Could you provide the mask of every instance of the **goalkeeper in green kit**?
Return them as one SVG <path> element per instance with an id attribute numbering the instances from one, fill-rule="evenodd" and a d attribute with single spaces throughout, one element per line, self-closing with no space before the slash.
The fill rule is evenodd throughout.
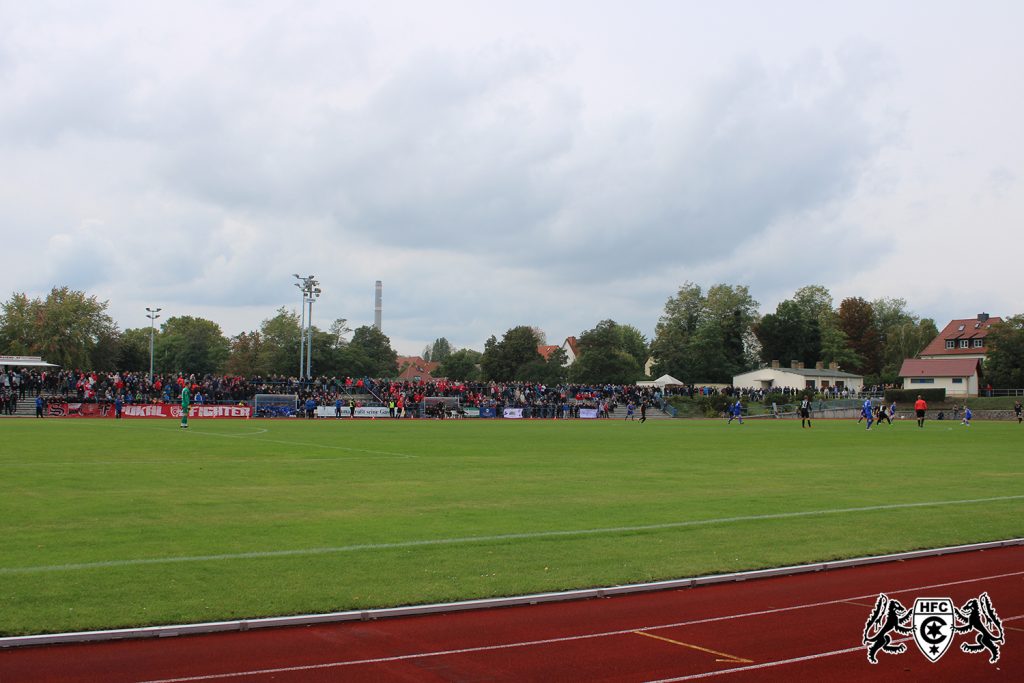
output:
<path id="1" fill-rule="evenodd" d="M 181 408 L 182 412 L 181 419 L 181 428 L 185 430 L 188 426 L 188 416 L 191 396 L 190 395 L 190 390 L 187 384 L 182 388 L 181 397 Z"/>

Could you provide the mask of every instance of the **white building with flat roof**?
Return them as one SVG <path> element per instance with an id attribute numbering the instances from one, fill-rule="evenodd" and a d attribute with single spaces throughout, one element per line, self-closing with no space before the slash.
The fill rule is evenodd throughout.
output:
<path id="1" fill-rule="evenodd" d="M 818 363 L 816 368 L 804 368 L 802 363 L 794 361 L 789 368 L 781 368 L 777 361 L 773 361 L 771 366 L 739 374 L 733 377 L 733 386 L 739 388 L 750 388 L 770 390 L 787 388 L 799 391 L 808 390 L 819 391 L 832 388 L 847 389 L 852 392 L 860 392 L 863 387 L 863 377 L 839 370 L 835 363 L 826 368 L 823 363 Z"/>

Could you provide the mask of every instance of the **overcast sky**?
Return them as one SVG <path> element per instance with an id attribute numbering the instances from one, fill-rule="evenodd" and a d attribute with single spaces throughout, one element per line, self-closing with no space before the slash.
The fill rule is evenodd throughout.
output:
<path id="1" fill-rule="evenodd" d="M 553 344 L 609 318 L 634 325 L 650 337 L 667 300 L 683 282 L 747 284 L 765 313 L 805 284 L 824 284 L 836 298 L 903 296 L 914 311 L 942 325 L 953 317 L 1022 313 L 1024 123 L 1024 2 L 881 2 L 489 2 L 339 2 L 59 2 L 0 0 L 0 294 L 44 295 L 54 285 L 68 285 L 110 301 L 109 311 L 122 328 L 147 326 L 145 306 L 161 306 L 164 316 L 195 315 L 217 320 L 228 335 L 255 329 L 280 306 L 299 308 L 292 273 L 317 274 L 324 290 L 313 317 L 322 329 L 341 316 L 353 327 L 373 323 L 374 280 L 383 280 L 383 328 L 400 354 L 417 354 L 437 336 L 480 351 L 486 338 L 520 324 L 539 326 Z"/>

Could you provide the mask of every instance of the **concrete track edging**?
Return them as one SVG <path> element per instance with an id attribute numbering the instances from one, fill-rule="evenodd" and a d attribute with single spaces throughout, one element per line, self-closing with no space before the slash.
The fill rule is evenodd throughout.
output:
<path id="1" fill-rule="evenodd" d="M 147 627 L 6 637 L 0 638 L 0 648 L 7 648 L 128 639 L 155 638 L 286 627 L 423 615 L 596 598 L 655 591 L 807 573 L 958 553 L 977 551 L 1024 544 L 1024 537 L 1005 540 L 946 547 L 781 567 L 645 583 L 596 588 L 412 606 L 338 612 Z"/>

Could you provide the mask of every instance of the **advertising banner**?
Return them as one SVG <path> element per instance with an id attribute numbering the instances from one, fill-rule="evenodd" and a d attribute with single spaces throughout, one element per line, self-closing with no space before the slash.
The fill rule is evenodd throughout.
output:
<path id="1" fill-rule="evenodd" d="M 55 417 L 114 417 L 114 407 L 110 404 L 78 403 L 54 403 L 49 406 L 48 415 Z M 251 417 L 251 407 L 231 405 L 204 405 L 200 404 L 189 407 L 189 418 L 203 418 L 224 419 L 231 418 L 242 419 Z M 123 406 L 122 418 L 181 418 L 181 406 L 172 404 L 133 404 Z"/>
<path id="2" fill-rule="evenodd" d="M 496 409 L 493 407 L 483 407 L 479 409 L 479 418 L 496 418 Z"/>
<path id="3" fill-rule="evenodd" d="M 54 403 L 52 402 L 47 405 L 47 415 L 53 417 L 105 417 L 108 406 L 90 403 Z M 110 409 L 112 413 L 112 407 Z"/>
<path id="4" fill-rule="evenodd" d="M 356 407 L 354 418 L 390 418 L 389 408 L 382 406 L 376 406 L 374 407 Z M 317 409 L 317 416 L 323 418 L 336 418 L 334 406 L 319 406 Z M 342 418 L 350 418 L 350 410 L 348 406 L 342 406 L 341 413 Z"/>
<path id="5" fill-rule="evenodd" d="M 521 419 L 523 416 L 523 408 L 504 408 L 503 411 L 503 417 L 507 419 Z"/>
<path id="6" fill-rule="evenodd" d="M 579 412 L 579 417 L 582 419 L 596 419 L 598 416 L 598 409 L 594 408 L 581 408 Z"/>

